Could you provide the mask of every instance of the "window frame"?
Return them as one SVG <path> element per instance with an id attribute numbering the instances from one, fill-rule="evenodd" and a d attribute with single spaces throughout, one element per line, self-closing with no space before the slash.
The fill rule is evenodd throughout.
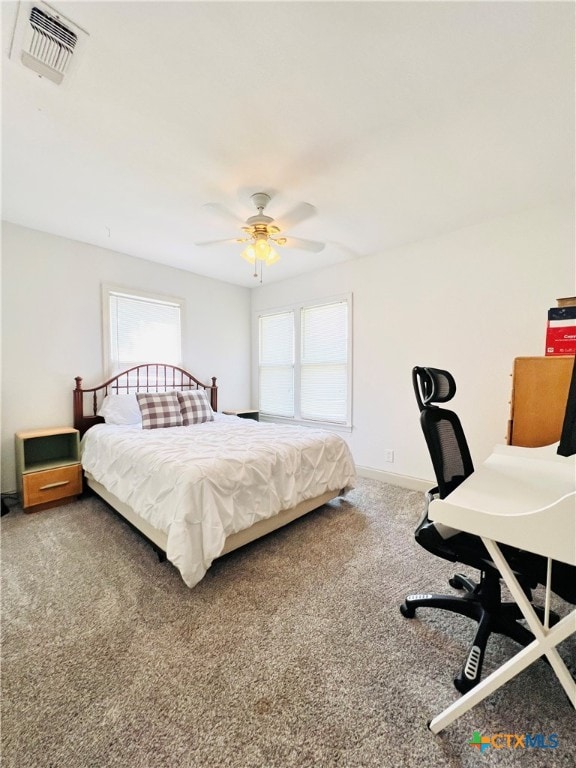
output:
<path id="1" fill-rule="evenodd" d="M 185 298 L 173 296 L 143 290 L 122 285 L 109 283 L 103 283 L 101 287 L 102 299 L 102 331 L 103 343 L 102 347 L 104 370 L 109 378 L 120 372 L 120 368 L 115 367 L 111 354 L 112 349 L 110 336 L 111 332 L 111 304 L 110 300 L 112 295 L 122 295 L 127 297 L 145 301 L 177 305 L 180 312 L 180 362 L 171 364 L 183 368 L 183 351 L 185 347 L 184 335 L 185 331 Z M 129 367 L 149 363 L 161 363 L 166 361 L 160 360 L 146 360 L 138 362 L 131 363 Z"/>
<path id="2" fill-rule="evenodd" d="M 319 299 L 303 301 L 281 306 L 255 310 L 253 314 L 255 377 L 256 384 L 255 388 L 257 401 L 260 409 L 260 345 L 259 322 L 261 317 L 289 312 L 293 312 L 294 322 L 294 416 L 290 417 L 267 414 L 260 410 L 260 420 L 282 423 L 288 423 L 346 431 L 352 431 L 353 335 L 353 293 L 346 293 Z M 302 335 L 302 310 L 313 307 L 319 307 L 344 302 L 347 306 L 347 343 L 346 378 L 347 386 L 346 409 L 346 421 L 328 421 L 321 419 L 302 418 L 301 413 L 301 375 Z"/>

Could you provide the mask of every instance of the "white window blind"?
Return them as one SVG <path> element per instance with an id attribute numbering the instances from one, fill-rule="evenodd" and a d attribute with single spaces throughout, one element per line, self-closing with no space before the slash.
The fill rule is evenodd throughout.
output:
<path id="1" fill-rule="evenodd" d="M 259 410 L 264 415 L 351 426 L 351 420 L 351 296 L 315 305 L 302 304 L 283 310 L 272 311 L 258 317 L 259 343 Z"/>
<path id="2" fill-rule="evenodd" d="M 109 364 L 111 372 L 122 370 L 142 363 L 159 362 L 180 366 L 182 361 L 181 357 L 181 302 L 129 294 L 108 290 L 109 319 Z"/>
<path id="3" fill-rule="evenodd" d="M 259 389 L 260 397 L 259 408 L 262 413 L 278 416 L 294 417 L 294 313 L 291 311 L 263 316 L 259 320 Z"/>
<path id="4" fill-rule="evenodd" d="M 346 301 L 301 309 L 300 418 L 333 422 L 346 422 L 348 403 L 347 391 L 348 373 L 348 305 Z"/>

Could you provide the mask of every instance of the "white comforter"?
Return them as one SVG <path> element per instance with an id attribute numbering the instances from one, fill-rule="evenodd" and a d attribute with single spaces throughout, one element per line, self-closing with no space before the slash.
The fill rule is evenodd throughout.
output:
<path id="1" fill-rule="evenodd" d="M 268 424 L 217 414 L 214 422 L 186 427 L 149 430 L 128 426 L 96 425 L 87 432 L 82 441 L 82 465 L 91 476 L 151 524 L 167 534 L 167 558 L 179 569 L 186 584 L 191 587 L 201 580 L 214 559 L 221 553 L 227 536 L 249 527 L 254 523 L 329 491 L 352 488 L 355 481 L 355 467 L 347 444 L 341 437 L 331 432 L 303 427 Z"/>

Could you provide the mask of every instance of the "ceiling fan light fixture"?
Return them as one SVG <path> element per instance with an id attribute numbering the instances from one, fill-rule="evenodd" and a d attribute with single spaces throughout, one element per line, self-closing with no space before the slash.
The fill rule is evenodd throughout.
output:
<path id="1" fill-rule="evenodd" d="M 221 240 L 196 243 L 198 245 L 214 245 L 226 243 L 244 244 L 244 249 L 240 254 L 242 258 L 255 267 L 255 278 L 259 276 L 262 283 L 262 269 L 264 264 L 268 266 L 276 263 L 280 260 L 280 256 L 275 247 L 281 248 L 285 246 L 291 249 L 296 249 L 319 252 L 324 248 L 324 243 L 283 235 L 284 231 L 297 224 L 307 219 L 315 213 L 316 209 L 308 203 L 301 202 L 288 214 L 283 224 L 277 224 L 273 218 L 263 213 L 271 199 L 269 194 L 261 192 L 252 195 L 251 199 L 258 213 L 246 219 L 241 229 L 243 235 L 232 240 Z M 224 214 L 229 218 L 235 216 L 218 203 L 208 203 L 213 210 Z M 260 271 L 256 268 L 260 261 Z"/>
<path id="2" fill-rule="evenodd" d="M 249 264 L 254 264 L 256 260 L 256 253 L 253 244 L 247 246 L 241 254 L 242 258 L 244 258 Z"/>
<path id="3" fill-rule="evenodd" d="M 262 261 L 267 262 L 270 255 L 272 249 L 266 237 L 259 237 L 255 240 L 254 245 L 254 249 L 257 259 Z"/>
<path id="4" fill-rule="evenodd" d="M 279 261 L 280 259 L 280 255 L 272 248 L 270 248 L 270 251 L 265 263 L 268 267 L 269 266 Z"/>
<path id="5" fill-rule="evenodd" d="M 265 237 L 256 238 L 249 246 L 247 246 L 241 254 L 242 257 L 251 264 L 253 264 L 257 261 L 262 261 L 267 265 L 271 265 L 279 261 L 280 257 Z"/>

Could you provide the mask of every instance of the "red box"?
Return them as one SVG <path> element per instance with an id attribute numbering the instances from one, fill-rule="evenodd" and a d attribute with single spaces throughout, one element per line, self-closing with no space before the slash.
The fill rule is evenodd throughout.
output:
<path id="1" fill-rule="evenodd" d="M 566 320 L 554 321 L 548 321 L 546 340 L 545 352 L 546 356 L 551 356 L 572 355 L 576 354 L 576 320 Z"/>

